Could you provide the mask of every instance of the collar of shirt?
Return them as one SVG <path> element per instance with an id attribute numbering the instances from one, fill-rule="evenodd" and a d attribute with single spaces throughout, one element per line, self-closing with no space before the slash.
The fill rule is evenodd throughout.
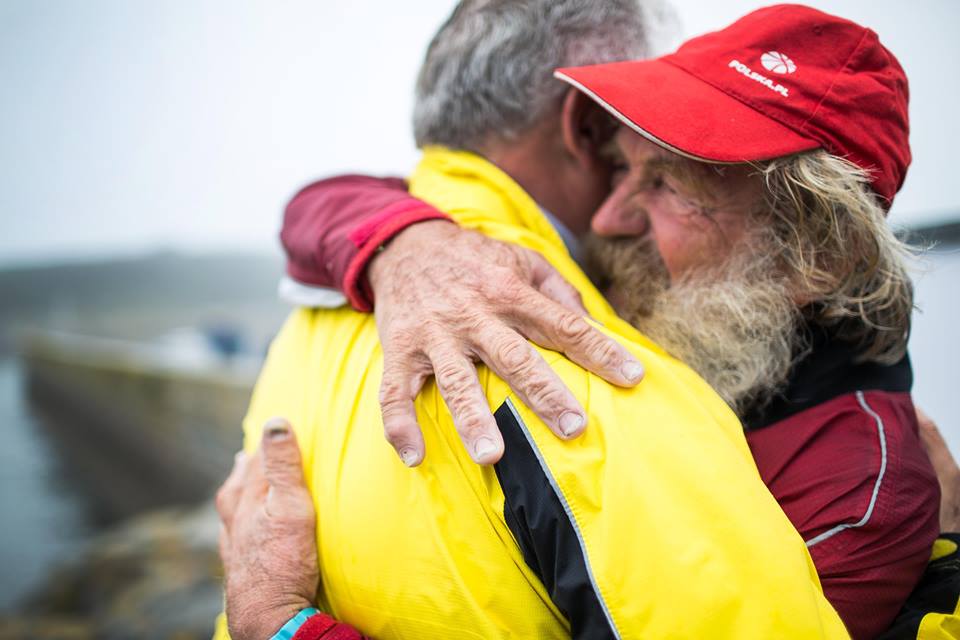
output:
<path id="1" fill-rule="evenodd" d="M 550 223 L 559 235 L 570 255 L 578 265 L 583 266 L 582 245 L 579 238 L 560 220 L 548 210 L 538 204 L 540 210 Z"/>

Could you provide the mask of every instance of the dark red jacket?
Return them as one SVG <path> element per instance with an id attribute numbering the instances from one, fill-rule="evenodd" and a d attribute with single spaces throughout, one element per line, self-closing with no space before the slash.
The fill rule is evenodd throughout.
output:
<path id="1" fill-rule="evenodd" d="M 922 574 L 938 531 L 939 484 L 918 438 L 917 423 L 910 396 L 912 377 L 908 358 L 892 366 L 857 363 L 855 349 L 831 337 L 830 332 L 814 328 L 809 330 L 813 349 L 796 367 L 783 394 L 761 411 L 750 412 L 744 419 L 747 439 L 763 479 L 807 544 L 827 596 L 855 638 L 871 638 L 888 627 Z M 403 181 L 349 176 L 316 182 L 297 194 L 288 206 L 281 236 L 288 258 L 288 275 L 303 282 L 342 289 L 357 310 L 369 311 L 373 299 L 364 277 L 365 266 L 380 246 L 405 227 L 422 220 L 444 218 L 443 214 L 406 194 Z"/>

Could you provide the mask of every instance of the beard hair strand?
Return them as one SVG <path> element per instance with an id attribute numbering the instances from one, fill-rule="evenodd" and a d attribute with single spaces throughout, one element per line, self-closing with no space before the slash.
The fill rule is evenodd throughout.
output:
<path id="1" fill-rule="evenodd" d="M 749 244 L 732 252 L 731 258 L 712 268 L 694 270 L 673 284 L 654 243 L 648 239 L 624 238 L 601 238 L 591 235 L 587 240 L 588 271 L 623 318 L 705 379 L 741 418 L 749 411 L 762 409 L 784 385 L 794 363 L 804 352 L 805 346 L 800 330 L 801 314 L 776 266 L 773 252 L 767 250 L 763 237 L 753 238 Z"/>

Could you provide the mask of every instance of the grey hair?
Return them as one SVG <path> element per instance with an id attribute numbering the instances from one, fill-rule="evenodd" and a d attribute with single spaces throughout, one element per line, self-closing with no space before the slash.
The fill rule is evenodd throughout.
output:
<path id="1" fill-rule="evenodd" d="M 675 12 L 662 0 L 462 0 L 431 42 L 418 77 L 414 113 L 414 134 L 418 146 L 437 145 L 476 151 L 493 136 L 507 141 L 528 130 L 542 117 L 558 106 L 568 87 L 552 77 L 555 68 L 649 57 L 679 29 Z"/>

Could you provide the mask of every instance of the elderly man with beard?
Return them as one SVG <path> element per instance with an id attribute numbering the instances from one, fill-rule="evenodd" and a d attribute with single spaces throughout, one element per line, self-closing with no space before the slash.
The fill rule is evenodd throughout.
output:
<path id="1" fill-rule="evenodd" d="M 913 294 L 905 268 L 906 252 L 883 219 L 909 165 L 906 79 L 896 61 L 869 30 L 802 7 L 777 7 L 752 14 L 724 31 L 693 40 L 672 55 L 655 61 L 563 70 L 557 75 L 589 96 L 624 125 L 600 152 L 614 167 L 613 192 L 591 222 L 596 235 L 587 242 L 588 261 L 620 314 L 702 375 L 739 414 L 762 477 L 810 548 L 826 593 L 855 637 L 871 637 L 888 625 L 918 579 L 936 535 L 937 485 L 917 437 L 906 348 Z M 399 422 L 422 381 L 422 368 L 450 362 L 443 349 L 467 355 L 499 353 L 502 349 L 465 329 L 462 314 L 479 309 L 487 314 L 471 325 L 506 324 L 534 338 L 559 334 L 560 319 L 533 321 L 497 304 L 503 290 L 513 290 L 517 278 L 531 278 L 530 257 L 521 250 L 511 251 L 441 222 L 424 222 L 401 233 L 381 252 L 386 241 L 414 222 L 439 216 L 434 208 L 405 196 L 396 184 L 352 177 L 319 183 L 299 194 L 290 205 L 283 239 L 291 251 L 290 274 L 305 282 L 342 285 L 356 308 L 368 308 L 374 292 L 387 358 L 384 423 Z M 424 456 L 418 434 L 394 428 L 388 432 L 399 452 Z M 483 281 L 491 266 L 519 265 L 512 280 L 501 281 L 499 270 Z M 533 376 L 538 362 L 518 362 L 514 370 Z M 559 397 L 545 375 L 537 382 L 547 396 Z M 467 390 L 449 396 L 466 404 L 478 397 Z M 435 327 L 446 323 L 449 331 L 439 349 Z M 442 209 L 456 209 L 456 203 L 440 197 L 433 201 Z M 369 271 L 372 291 L 360 276 L 374 255 Z M 339 226 L 341 233 L 310 233 Z M 373 215 L 356 224 L 361 211 Z"/>

